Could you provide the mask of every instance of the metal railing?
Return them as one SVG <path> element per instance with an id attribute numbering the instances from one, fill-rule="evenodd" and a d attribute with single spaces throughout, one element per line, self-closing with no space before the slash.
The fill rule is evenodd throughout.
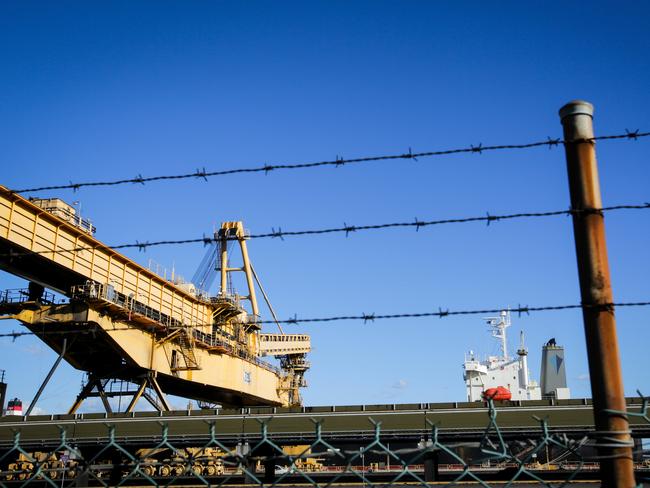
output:
<path id="1" fill-rule="evenodd" d="M 159 324 L 166 327 L 179 327 L 184 325 L 181 321 L 159 311 L 138 301 L 135 298 L 116 291 L 112 285 L 106 285 L 94 282 L 73 286 L 71 292 L 72 299 L 86 300 L 89 299 L 100 299 L 111 303 L 123 309 L 127 313 L 133 313 L 138 314 Z"/>
<path id="2" fill-rule="evenodd" d="M 37 300 L 31 299 L 29 289 L 8 289 L 0 291 L 0 303 L 9 304 L 18 304 L 33 301 L 37 301 L 46 304 L 51 304 L 55 302 L 55 294 L 45 290 Z"/>
<path id="3" fill-rule="evenodd" d="M 54 206 L 46 206 L 41 208 L 46 211 L 61 218 L 91 235 L 95 233 L 96 229 L 89 219 L 85 219 L 80 216 L 73 210 L 72 211 L 67 208 Z"/>
<path id="4" fill-rule="evenodd" d="M 141 303 L 134 299 L 116 291 L 112 286 L 98 283 L 87 283 L 72 287 L 72 298 L 85 300 L 90 299 L 97 299 L 104 300 L 120 307 L 127 312 L 138 314 L 156 322 L 165 327 L 172 328 L 190 328 L 194 339 L 198 340 L 210 347 L 224 347 L 230 355 L 238 357 L 279 375 L 283 374 L 282 370 L 273 365 L 258 358 L 242 347 L 239 347 L 219 338 L 217 334 L 212 334 L 201 331 L 194 326 L 186 324 Z"/>

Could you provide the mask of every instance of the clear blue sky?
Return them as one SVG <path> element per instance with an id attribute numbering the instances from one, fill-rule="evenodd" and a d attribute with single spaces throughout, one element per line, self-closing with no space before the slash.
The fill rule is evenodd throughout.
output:
<path id="1" fill-rule="evenodd" d="M 298 162 L 399 152 L 533 141 L 562 135 L 557 110 L 570 99 L 581 98 L 594 103 L 597 134 L 650 129 L 649 5 L 609 2 L 483 3 L 448 4 L 418 1 L 236 2 L 56 2 L 5 1 L 0 4 L 0 184 L 14 188 L 83 181 L 220 169 L 277 162 Z M 568 208 L 569 202 L 563 150 L 534 149 L 273 173 L 115 187 L 40 193 L 82 203 L 82 213 L 96 224 L 98 238 L 107 243 L 200 237 L 224 220 L 242 219 L 252 232 L 364 224 Z M 352 314 L 579 303 L 579 293 L 570 218 L 557 218 L 411 229 L 251 242 L 251 256 L 280 317 Z M 480 317 L 396 320 L 364 324 L 355 321 L 287 328 L 311 334 L 314 350 L 304 398 L 309 405 L 464 400 L 461 365 L 465 350 L 495 351 Z M 608 213 L 606 221 L 615 298 L 623 302 L 649 299 L 650 211 Z M 540 348 L 552 336 L 566 347 L 568 379 L 574 396 L 590 396 L 581 313 L 569 311 L 538 313 L 515 319 L 511 334 L 526 330 L 533 379 L 539 379 Z M 650 201 L 650 140 L 602 142 L 597 146 L 605 205 Z M 0 339 L 10 393 L 28 402 L 56 355 L 34 338 Z M 650 338 L 650 308 L 621 310 L 617 313 L 626 392 L 650 391 L 646 360 Z M 190 278 L 204 253 L 200 244 L 127 252 L 145 265 L 150 258 Z M 65 411 L 78 391 L 81 374 L 68 366 L 58 371 L 39 405 L 46 411 Z M 0 272 L 0 288 L 23 286 L 20 280 Z M 21 328 L 16 322 L 1 322 L 4 331 Z"/>

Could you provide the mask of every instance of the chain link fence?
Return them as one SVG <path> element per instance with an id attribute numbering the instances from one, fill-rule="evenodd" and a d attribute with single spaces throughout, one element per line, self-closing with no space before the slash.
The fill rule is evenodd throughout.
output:
<path id="1" fill-rule="evenodd" d="M 107 436 L 95 445 L 78 447 L 61 426 L 59 444 L 45 452 L 24 448 L 19 429 L 13 431 L 13 445 L 2 453 L 0 460 L 0 486 L 163 486 L 174 485 L 193 486 L 274 485 L 326 487 L 336 484 L 358 484 L 387 487 L 411 484 L 429 486 L 440 481 L 449 485 L 467 481 L 487 488 L 496 484 L 509 486 L 518 482 L 536 482 L 544 486 L 563 486 L 577 480 L 598 479 L 599 462 L 598 447 L 609 443 L 607 433 L 592 432 L 580 437 L 572 437 L 551 429 L 546 419 L 536 418 L 540 428 L 529 430 L 526 436 L 505 435 L 498 422 L 498 410 L 489 399 L 486 426 L 481 436 L 472 442 L 441 439 L 442 428 L 428 421 L 426 434 L 418 442 L 400 443 L 382 431 L 382 424 L 367 416 L 374 432 L 363 441 L 337 440 L 324 435 L 321 421 L 314 420 L 314 431 L 311 443 L 278 441 L 269 430 L 273 417 L 259 421 L 259 434 L 251 442 L 224 443 L 213 421 L 206 421 L 206 441 L 200 445 L 190 446 L 169 435 L 169 426 L 161 421 L 159 440 L 153 446 L 127 442 L 117 437 L 115 425 L 106 423 Z M 637 449 L 634 454 L 638 482 L 650 480 L 650 462 L 643 456 L 648 452 Z M 650 400 L 642 396 L 639 412 L 609 412 L 613 415 L 635 416 L 650 425 Z"/>

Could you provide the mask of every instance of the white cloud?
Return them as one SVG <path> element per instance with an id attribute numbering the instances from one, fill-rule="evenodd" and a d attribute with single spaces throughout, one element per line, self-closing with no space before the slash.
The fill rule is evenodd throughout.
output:
<path id="1" fill-rule="evenodd" d="M 173 401 L 169 403 L 172 410 L 187 410 L 188 408 L 188 403 L 174 402 Z M 199 409 L 198 405 L 194 402 L 192 400 L 192 409 Z"/>
<path id="2" fill-rule="evenodd" d="M 101 403 L 100 399 L 95 397 L 91 397 L 84 400 L 84 401 L 79 409 L 79 413 L 90 413 L 103 412 L 104 410 L 103 404 Z"/>
<path id="3" fill-rule="evenodd" d="M 408 383 L 407 381 L 403 379 L 400 379 L 393 383 L 391 387 L 394 389 L 402 390 L 407 388 L 408 387 Z"/>
<path id="4" fill-rule="evenodd" d="M 36 405 L 30 414 L 31 415 L 49 415 L 50 412 L 44 409 L 37 406 Z M 27 407 L 23 406 L 24 408 L 23 412 L 24 414 L 27 410 Z"/>
<path id="5" fill-rule="evenodd" d="M 589 380 L 589 374 L 579 374 L 576 379 L 581 381 L 585 381 Z"/>
<path id="6" fill-rule="evenodd" d="M 36 343 L 38 344 L 31 344 L 20 348 L 22 352 L 34 356 L 40 356 L 45 354 L 49 351 L 41 344 Z"/>

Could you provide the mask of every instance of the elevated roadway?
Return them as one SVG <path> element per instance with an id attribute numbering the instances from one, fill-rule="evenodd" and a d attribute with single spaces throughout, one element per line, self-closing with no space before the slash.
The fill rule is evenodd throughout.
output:
<path id="1" fill-rule="evenodd" d="M 101 445 L 107 442 L 111 429 L 120 445 L 134 447 L 150 447 L 162 438 L 163 428 L 167 430 L 168 439 L 176 446 L 196 446 L 206 444 L 211 438 L 211 428 L 213 437 L 228 446 L 241 442 L 253 442 L 261 438 L 262 424 L 266 425 L 268 435 L 279 445 L 311 443 L 317 439 L 316 428 L 319 422 L 322 439 L 355 442 L 374 437 L 376 423 L 381 422 L 381 438 L 393 441 L 418 441 L 431 433 L 431 423 L 440 427 L 439 436 L 444 441 L 470 441 L 480 439 L 489 421 L 489 410 L 485 403 L 433 403 L 417 404 L 295 407 L 291 408 L 246 408 L 235 410 L 207 410 L 156 412 L 134 412 L 130 414 L 106 414 L 102 413 L 20 417 L 4 417 L 0 419 L 0 448 L 5 449 L 12 445 L 15 434 L 19 433 L 21 446 L 29 449 L 57 447 L 64 429 L 68 441 L 79 446 Z M 547 419 L 552 431 L 578 437 L 593 431 L 594 425 L 591 400 L 500 402 L 496 407 L 496 422 L 505 438 L 525 438 L 541 435 L 540 421 L 534 417 Z M 650 424 L 637 417 L 631 417 L 632 436 L 636 438 L 650 437 Z M 639 411 L 641 404 L 640 399 L 630 398 L 627 402 L 629 411 Z"/>

